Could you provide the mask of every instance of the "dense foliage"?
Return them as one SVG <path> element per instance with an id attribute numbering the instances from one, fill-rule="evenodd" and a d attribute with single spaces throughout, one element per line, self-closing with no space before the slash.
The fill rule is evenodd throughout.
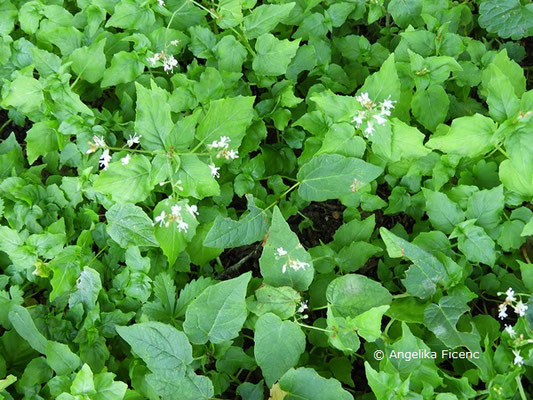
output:
<path id="1" fill-rule="evenodd" d="M 427 399 L 527 399 L 533 397 L 533 245 L 533 91 L 529 74 L 532 68 L 533 3 L 519 0 L 219 0 L 0 0 L 0 399 L 186 400 L 217 399 L 272 400 Z"/>

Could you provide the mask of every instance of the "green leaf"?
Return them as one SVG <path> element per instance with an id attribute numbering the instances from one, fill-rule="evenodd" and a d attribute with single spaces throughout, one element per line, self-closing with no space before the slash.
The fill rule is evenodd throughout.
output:
<path id="1" fill-rule="evenodd" d="M 72 293 L 69 299 L 69 307 L 74 307 L 78 304 L 82 304 L 87 311 L 91 310 L 95 305 L 99 293 L 102 288 L 101 278 L 99 273 L 93 269 L 87 266 L 85 266 L 77 280 L 76 285 L 76 291 Z"/>
<path id="2" fill-rule="evenodd" d="M 289 14 L 296 4 L 292 2 L 285 4 L 263 4 L 253 9 L 251 13 L 244 18 L 243 30 L 247 39 L 254 39 L 273 30 L 277 24 L 284 20 Z"/>
<path id="3" fill-rule="evenodd" d="M 482 190 L 472 194 L 468 201 L 468 206 L 466 212 L 466 217 L 469 219 L 476 219 L 476 224 L 490 231 L 499 225 L 502 212 L 504 208 L 504 200 L 503 186 L 501 185 L 489 190 Z"/>
<path id="4" fill-rule="evenodd" d="M 247 301 L 247 305 L 250 311 L 259 316 L 261 316 L 267 313 L 272 313 L 283 319 L 287 319 L 295 314 L 296 306 L 301 300 L 300 294 L 292 288 L 284 286 L 280 287 L 275 287 L 264 284 L 255 291 L 256 300 Z"/>
<path id="5" fill-rule="evenodd" d="M 101 88 L 105 88 L 117 85 L 121 83 L 128 83 L 134 81 L 144 70 L 145 66 L 140 60 L 137 52 L 120 51 L 120 52 L 114 54 L 111 63 L 110 67 L 105 70 L 101 84 Z"/>
<path id="6" fill-rule="evenodd" d="M 129 203 L 124 204 L 116 204 L 106 212 L 106 218 L 108 222 L 107 231 L 111 238 L 117 242 L 121 247 L 126 248 L 130 246 L 157 246 L 158 243 L 154 235 L 154 229 L 151 221 L 141 208 Z"/>
<path id="7" fill-rule="evenodd" d="M 52 302 L 58 298 L 69 293 L 74 288 L 76 280 L 81 272 L 79 258 L 81 249 L 77 246 L 70 246 L 63 249 L 49 264 L 49 268 L 53 272 L 53 276 L 50 282 L 53 289 L 50 295 L 50 301 Z"/>
<path id="8" fill-rule="evenodd" d="M 314 269 L 312 265 L 312 258 L 300 243 L 296 234 L 291 229 L 283 216 L 277 207 L 274 207 L 273 216 L 271 225 L 265 245 L 259 262 L 261 274 L 267 284 L 278 287 L 281 286 L 289 286 L 299 291 L 307 290 L 313 279 L 314 273 Z"/>
<path id="9" fill-rule="evenodd" d="M 242 0 L 221 0 L 217 6 L 217 10 L 220 17 L 217 21 L 218 26 L 224 29 L 232 28 L 242 22 L 243 18 L 242 9 Z"/>
<path id="10" fill-rule="evenodd" d="M 475 225 L 476 220 L 470 219 L 463 222 L 456 227 L 450 236 L 450 238 L 458 238 L 458 247 L 463 253 L 469 261 L 477 263 L 478 262 L 484 263 L 490 266 L 494 266 L 496 259 L 495 243 L 487 234 L 483 228 Z"/>
<path id="11" fill-rule="evenodd" d="M 212 399 L 214 392 L 213 384 L 208 377 L 196 375 L 190 368 L 180 368 L 177 370 L 172 370 L 162 369 L 146 377 L 147 381 L 162 398 L 164 400 L 207 400 Z"/>
<path id="12" fill-rule="evenodd" d="M 218 139 L 222 136 L 226 136 L 230 138 L 229 148 L 234 149 L 238 149 L 245 134 L 247 128 L 251 123 L 254 115 L 253 104 L 256 97 L 250 96 L 239 96 L 210 101 L 209 108 L 205 116 L 199 123 L 196 133 L 196 138 L 207 144 Z"/>
<path id="13" fill-rule="evenodd" d="M 31 347 L 42 354 L 46 354 L 47 340 L 37 329 L 28 310 L 20 305 L 13 304 L 9 313 L 9 319 L 14 328 L 19 335 L 30 344 Z"/>
<path id="14" fill-rule="evenodd" d="M 117 202 L 122 203 L 130 202 L 135 203 L 143 201 L 150 195 L 152 187 L 151 180 L 151 165 L 147 157 L 143 155 L 133 155 L 127 165 L 124 165 L 120 162 L 111 162 L 106 170 L 102 170 L 94 182 L 93 186 L 96 191 L 106 194 L 110 194 L 112 199 Z"/>
<path id="15" fill-rule="evenodd" d="M 296 323 L 289 321 L 283 321 L 277 316 L 271 313 L 260 316 L 255 325 L 254 343 L 255 341 L 254 352 L 255 358 L 261 370 L 266 383 L 269 388 L 290 369 L 296 365 L 301 355 L 305 350 L 305 335 Z"/>
<path id="16" fill-rule="evenodd" d="M 368 342 L 373 342 L 377 340 L 381 335 L 381 330 L 382 318 L 385 312 L 390 308 L 387 304 L 383 306 L 375 307 L 359 315 L 353 319 L 355 329 L 357 330 L 358 335 L 364 338 Z"/>
<path id="17" fill-rule="evenodd" d="M 186 201 L 181 201 L 175 202 L 170 199 L 165 199 L 157 204 L 154 210 L 154 217 L 161 215 L 163 211 L 168 218 L 169 226 L 158 224 L 155 227 L 155 236 L 160 246 L 168 260 L 170 267 L 174 264 L 180 253 L 186 249 L 187 243 L 194 238 L 198 224 L 194 212 L 190 207 Z M 172 213 L 172 208 L 176 209 L 176 206 L 180 208 L 179 217 L 187 226 L 187 230 L 178 229 L 178 220 Z"/>
<path id="18" fill-rule="evenodd" d="M 192 361 L 192 348 L 185 334 L 173 327 L 159 322 L 151 321 L 136 324 L 127 327 L 123 326 L 117 326 L 116 331 L 132 348 L 133 352 L 143 359 L 150 370 L 154 371 L 170 370 L 189 365 Z"/>
<path id="19" fill-rule="evenodd" d="M 367 77 L 363 86 L 356 92 L 359 95 L 364 92 L 369 94 L 370 99 L 376 103 L 382 102 L 390 96 L 391 100 L 396 101 L 400 100 L 400 82 L 395 63 L 395 56 L 392 52 L 389 57 L 382 63 L 380 70 Z"/>
<path id="20" fill-rule="evenodd" d="M 392 161 L 409 160 L 413 161 L 430 153 L 432 151 L 424 146 L 425 135 L 416 128 L 406 124 L 397 118 L 392 118 L 391 158 Z"/>
<path id="21" fill-rule="evenodd" d="M 202 161 L 195 155 L 185 155 L 180 157 L 180 168 L 177 174 L 178 179 L 174 181 L 183 189 L 180 189 L 180 195 L 184 197 L 191 196 L 198 199 L 202 199 L 207 197 L 220 195 L 220 188 L 218 183 L 215 178 L 211 175 L 211 171 L 208 165 Z"/>
<path id="22" fill-rule="evenodd" d="M 362 275 L 352 274 L 348 274 L 337 278 L 330 282 L 327 288 L 326 295 L 327 300 L 335 314 L 342 317 L 355 317 L 375 307 L 391 304 L 392 297 L 388 290 L 383 287 L 380 283 L 372 280 Z"/>
<path id="23" fill-rule="evenodd" d="M 26 139 L 27 147 L 26 146 L 28 161 L 32 165 L 38 157 L 46 155 L 51 152 L 58 150 L 59 138 L 57 130 L 57 122 L 45 120 L 35 123 L 27 133 Z"/>
<path id="24" fill-rule="evenodd" d="M 94 382 L 96 393 L 92 396 L 94 400 L 122 400 L 124 397 L 128 387 L 127 383 L 121 382 L 117 382 L 113 380 L 115 376 L 113 373 L 104 372 L 94 376 Z"/>
<path id="25" fill-rule="evenodd" d="M 78 75 L 80 79 L 84 80 L 90 83 L 95 83 L 102 79 L 105 70 L 106 60 L 104 52 L 104 48 L 107 39 L 103 38 L 102 40 L 96 41 L 89 46 L 84 46 L 75 50 L 69 57 L 70 61 L 72 62 L 71 67 L 74 72 Z"/>
<path id="26" fill-rule="evenodd" d="M 3 88 L 2 95 L 2 101 L 1 103 L 3 107 L 12 107 L 23 113 L 28 115 L 39 111 L 43 111 L 44 105 L 43 87 L 41 82 L 29 76 L 18 76 L 17 78 Z"/>
<path id="27" fill-rule="evenodd" d="M 445 120 L 450 103 L 447 94 L 441 85 L 435 84 L 437 85 L 431 85 L 425 89 L 418 89 L 415 93 L 412 99 L 411 105 L 414 117 L 428 130 L 433 132 L 437 126 Z"/>
<path id="28" fill-rule="evenodd" d="M 204 241 L 204 246 L 210 247 L 227 248 L 232 248 L 251 244 L 264 238 L 268 230 L 268 214 L 256 206 L 252 195 L 246 195 L 247 205 L 249 212 L 236 221 L 228 217 L 228 218 L 217 216 Z"/>
<path id="29" fill-rule="evenodd" d="M 482 72 L 482 82 L 483 88 L 486 92 L 487 96 L 487 103 L 489 106 L 489 114 L 498 122 L 502 122 L 515 116 L 520 110 L 520 103 L 510 79 L 508 78 L 506 73 L 502 72 L 496 65 L 491 64 Z"/>
<path id="30" fill-rule="evenodd" d="M 93 380 L 93 374 L 90 368 L 87 364 L 84 364 L 81 369 L 76 375 L 71 385 L 70 390 L 73 395 L 77 395 L 81 396 L 86 395 L 92 395 L 96 393 Z"/>
<path id="31" fill-rule="evenodd" d="M 188 307 L 186 312 L 185 321 L 183 325 L 184 330 L 192 343 L 197 344 L 203 344 L 209 341 L 215 344 L 230 340 L 237 337 L 247 317 L 247 312 L 245 299 L 248 283 L 251 278 L 251 273 L 248 272 L 236 278 L 218 283 L 205 289 Z"/>
<path id="32" fill-rule="evenodd" d="M 168 101 L 168 95 L 166 91 L 160 88 L 152 81 L 150 90 L 137 83 L 135 84 L 137 96 L 137 101 L 135 127 L 136 131 L 142 133 L 140 141 L 143 148 L 150 151 L 163 149 L 167 149 L 168 145 L 169 136 L 172 131 L 174 124 L 171 117 L 170 111 L 170 105 Z"/>
<path id="33" fill-rule="evenodd" d="M 297 177 L 300 184 L 298 191 L 299 195 L 305 200 L 312 201 L 323 201 L 331 199 L 336 199 L 353 192 L 352 188 L 355 183 L 358 188 L 373 181 L 383 172 L 382 168 L 366 162 L 360 159 L 333 154 L 323 154 L 313 158 L 307 163 L 302 166 L 298 172 Z"/>
<path id="34" fill-rule="evenodd" d="M 80 358 L 74 353 L 70 349 L 66 344 L 51 341 L 47 341 L 46 346 L 46 354 L 47 362 L 58 375 L 65 375 L 75 371 L 80 366 L 81 362 Z"/>
<path id="35" fill-rule="evenodd" d="M 154 12 L 149 7 L 148 3 L 143 3 L 141 6 L 137 1 L 131 0 L 120 0 L 120 2 L 116 5 L 113 13 L 111 13 L 111 18 L 106 22 L 106 27 L 114 27 L 126 29 L 146 29 L 151 27 L 155 22 Z"/>
<path id="36" fill-rule="evenodd" d="M 448 131 L 442 135 L 433 135 L 426 144 L 430 148 L 439 150 L 445 153 L 455 154 L 472 157 L 473 158 L 484 154 L 493 148 L 494 144 L 493 134 L 496 126 L 492 119 L 478 114 L 471 116 L 461 117 L 454 120 Z"/>
<path id="37" fill-rule="evenodd" d="M 489 32 L 496 33 L 503 38 L 507 38 L 511 37 L 514 41 L 533 34 L 533 4 L 524 5 L 518 0 L 483 0 L 479 7 L 479 24 Z"/>
<path id="38" fill-rule="evenodd" d="M 402 257 L 406 257 L 414 264 L 406 271 L 406 278 L 402 281 L 408 292 L 415 296 L 422 298 L 426 298 L 434 294 L 438 283 L 443 284 L 448 280 L 447 272 L 444 266 L 436 257 L 417 246 L 406 241 L 390 232 L 386 228 L 382 227 L 380 233 L 386 245 L 389 256 L 395 258 Z"/>
<path id="39" fill-rule="evenodd" d="M 335 314 L 330 305 L 328 305 L 327 312 L 327 327 L 330 332 L 328 332 L 328 343 L 335 348 L 342 351 L 346 355 L 353 354 L 360 348 L 360 339 L 356 332 L 356 328 L 354 318 L 349 317 L 345 318 Z"/>
<path id="40" fill-rule="evenodd" d="M 423 193 L 426 200 L 426 212 L 433 227 L 447 234 L 451 233 L 457 224 L 464 221 L 465 217 L 465 214 L 461 208 L 455 203 L 449 199 L 447 195 L 441 192 L 435 192 L 425 188 L 423 188 Z"/>
<path id="41" fill-rule="evenodd" d="M 296 54 L 300 42 L 300 38 L 294 41 L 290 41 L 287 39 L 280 40 L 270 33 L 265 33 L 257 38 L 255 46 L 257 54 L 254 58 L 252 65 L 253 70 L 258 74 L 268 76 L 277 76 L 285 74 L 288 66 L 290 62 Z"/>
<path id="42" fill-rule="evenodd" d="M 313 368 L 303 368 L 291 369 L 283 375 L 279 382 L 281 389 L 287 393 L 283 400 L 314 400 L 318 399 L 323 400 L 353 400 L 352 395 L 343 389 L 341 385 L 337 380 L 332 378 L 326 379 L 319 375 Z"/>
<path id="43" fill-rule="evenodd" d="M 420 19 L 420 15 L 422 11 L 423 1 L 421 0 L 391 0 L 387 7 L 387 11 L 391 14 L 393 18 L 395 23 L 402 28 L 406 28 L 410 24 L 415 25 L 418 19 Z"/>

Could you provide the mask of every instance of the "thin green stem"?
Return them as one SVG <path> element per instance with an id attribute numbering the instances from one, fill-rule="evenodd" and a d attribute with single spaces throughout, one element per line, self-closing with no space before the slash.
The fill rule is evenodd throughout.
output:
<path id="1" fill-rule="evenodd" d="M 411 295 L 407 293 L 400 293 L 402 294 L 397 294 L 392 296 L 393 299 L 409 297 L 411 297 Z"/>
<path id="2" fill-rule="evenodd" d="M 92 262 L 96 260 L 105 250 L 108 246 L 106 245 L 104 246 L 103 246 L 95 256 L 89 261 L 88 266 L 92 264 Z"/>
<path id="3" fill-rule="evenodd" d="M 517 383 L 518 389 L 522 400 L 527 400 L 527 399 L 523 386 L 522 387 L 521 376 L 519 375 L 518 374 L 515 378 L 515 379 Z"/>
<path id="4" fill-rule="evenodd" d="M 323 332 L 329 333 L 333 333 L 333 331 L 331 330 L 326 329 L 312 326 L 300 323 L 300 322 L 295 321 L 297 324 L 305 328 L 306 328 Z"/>
<path id="5" fill-rule="evenodd" d="M 290 192 L 298 186 L 299 186 L 300 182 L 297 182 L 292 186 L 280 195 L 278 199 L 272 203 L 266 208 L 262 211 L 266 211 L 269 209 L 273 207 L 284 197 Z"/>
<path id="6" fill-rule="evenodd" d="M 13 119 L 8 119 L 4 124 L 3 123 L 1 127 L 0 125 L 0 134 L 6 126 L 13 121 L 11 120 Z"/>
<path id="7" fill-rule="evenodd" d="M 326 306 L 315 307 L 317 308 L 312 308 L 311 311 L 315 311 L 320 310 L 327 309 L 328 305 L 324 305 Z"/>

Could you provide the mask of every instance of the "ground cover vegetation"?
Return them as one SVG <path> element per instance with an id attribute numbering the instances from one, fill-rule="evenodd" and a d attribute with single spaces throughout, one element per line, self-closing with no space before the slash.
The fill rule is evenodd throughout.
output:
<path id="1" fill-rule="evenodd" d="M 0 0 L 0 399 L 186 400 L 217 399 L 272 400 L 427 399 L 529 399 L 533 394 L 533 246 L 533 122 L 532 59 L 533 3 L 521 0 L 450 1 L 446 0 L 144 0 Z"/>

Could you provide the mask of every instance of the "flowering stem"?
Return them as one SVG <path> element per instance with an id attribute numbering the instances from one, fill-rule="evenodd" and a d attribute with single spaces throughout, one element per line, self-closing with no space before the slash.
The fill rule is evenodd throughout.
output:
<path id="1" fill-rule="evenodd" d="M 113 147 L 108 147 L 110 146 L 106 147 L 110 150 L 117 151 L 126 151 L 153 155 L 159 153 L 157 152 L 144 150 L 134 149 L 123 147 L 125 148 Z"/>
<path id="2" fill-rule="evenodd" d="M 312 308 L 311 311 L 315 311 L 320 310 L 327 309 L 328 305 L 324 305 L 326 306 L 315 307 L 317 308 Z"/>
<path id="3" fill-rule="evenodd" d="M 522 387 L 521 377 L 522 376 L 518 375 L 515 377 L 515 381 L 516 380 L 519 392 L 522 399 L 523 400 L 527 400 L 527 399 L 523 386 Z"/>
<path id="4" fill-rule="evenodd" d="M 280 196 L 276 201 L 272 203 L 266 208 L 262 211 L 266 211 L 274 206 L 284 197 L 290 192 L 298 186 L 299 186 L 300 182 L 297 182 L 292 186 L 280 195 Z"/>
<path id="5" fill-rule="evenodd" d="M 409 297 L 411 297 L 411 295 L 407 293 L 400 293 L 402 294 L 397 294 L 392 296 L 393 299 Z"/>
<path id="6" fill-rule="evenodd" d="M 300 322 L 295 321 L 297 324 L 305 328 L 311 329 L 323 332 L 329 333 L 333 333 L 333 331 L 331 330 L 321 328 L 308 325 L 300 323 Z"/>

